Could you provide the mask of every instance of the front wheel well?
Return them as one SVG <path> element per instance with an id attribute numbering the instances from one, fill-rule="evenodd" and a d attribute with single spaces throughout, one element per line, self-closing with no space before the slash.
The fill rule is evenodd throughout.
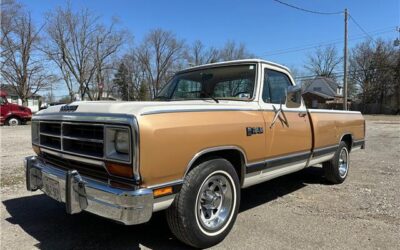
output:
<path id="1" fill-rule="evenodd" d="M 11 120 L 9 119 L 15 118 L 19 120 L 21 120 L 21 118 L 19 116 L 15 115 L 11 115 L 7 117 L 6 120 Z"/>
<path id="2" fill-rule="evenodd" d="M 245 167 L 245 157 L 241 151 L 234 149 L 223 149 L 225 150 L 220 150 L 216 151 L 208 152 L 201 155 L 191 164 L 186 172 L 186 174 L 190 172 L 194 167 L 205 161 L 212 159 L 218 158 L 222 158 L 228 160 L 233 166 L 234 167 L 239 179 L 242 185 L 242 183 L 243 183 Z"/>
<path id="3" fill-rule="evenodd" d="M 351 134 L 347 134 L 343 136 L 342 137 L 341 141 L 344 141 L 346 144 L 349 151 L 350 152 L 352 147 L 353 141 L 352 135 Z"/>

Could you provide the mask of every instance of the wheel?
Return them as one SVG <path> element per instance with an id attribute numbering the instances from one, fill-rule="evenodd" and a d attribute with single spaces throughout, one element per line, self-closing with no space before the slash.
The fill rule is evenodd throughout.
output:
<path id="1" fill-rule="evenodd" d="M 224 159 L 217 158 L 203 162 L 190 171 L 185 178 L 181 191 L 177 194 L 172 204 L 166 212 L 168 224 L 171 230 L 176 237 L 183 242 L 191 246 L 198 248 L 207 248 L 217 244 L 225 238 L 235 223 L 240 203 L 240 186 L 238 176 L 234 168 L 230 162 Z"/>
<path id="2" fill-rule="evenodd" d="M 10 126 L 16 126 L 21 124 L 21 120 L 15 117 L 12 117 L 7 120 L 7 124 Z"/>
<path id="3" fill-rule="evenodd" d="M 329 161 L 323 163 L 323 167 L 325 174 L 325 178 L 332 183 L 337 184 L 344 182 L 348 174 L 349 168 L 350 159 L 349 156 L 349 152 L 347 144 L 343 141 L 339 144 L 339 145 L 338 149 L 335 154 L 333 158 Z"/>

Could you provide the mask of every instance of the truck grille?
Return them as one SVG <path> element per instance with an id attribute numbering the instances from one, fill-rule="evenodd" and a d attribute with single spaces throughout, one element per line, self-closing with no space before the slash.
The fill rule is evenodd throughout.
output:
<path id="1" fill-rule="evenodd" d="M 104 125 L 100 124 L 89 124 L 65 122 L 40 121 L 39 130 L 39 145 L 41 146 L 59 151 L 75 154 L 97 158 L 104 158 Z"/>
<path id="2" fill-rule="evenodd" d="M 106 181 L 107 181 L 109 177 L 107 172 L 104 167 L 92 164 L 84 163 L 80 161 L 73 160 L 62 158 L 58 156 L 43 152 L 41 155 L 41 159 L 57 167 L 67 171 L 68 170 L 76 170 L 81 174 L 85 176 L 89 176 L 99 180 Z"/>
<path id="3" fill-rule="evenodd" d="M 125 122 L 107 123 L 80 121 L 48 120 L 44 120 L 34 119 L 32 122 L 32 144 L 39 147 L 38 156 L 41 160 L 61 169 L 68 170 L 76 170 L 81 174 L 88 177 L 104 181 L 108 180 L 109 182 L 130 185 L 138 180 L 132 179 L 130 173 L 123 175 L 116 174 L 108 169 L 109 164 L 120 164 L 130 169 L 132 160 L 132 151 L 124 158 L 120 157 L 114 148 L 113 139 L 116 129 L 127 130 L 131 136 L 129 125 Z M 106 141 L 110 142 L 108 145 Z"/>

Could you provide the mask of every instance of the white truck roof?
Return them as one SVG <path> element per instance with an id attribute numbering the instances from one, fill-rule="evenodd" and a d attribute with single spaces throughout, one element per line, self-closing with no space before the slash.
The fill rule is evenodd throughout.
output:
<path id="1" fill-rule="evenodd" d="M 278 67 L 289 72 L 290 72 L 289 68 L 286 67 L 282 65 L 272 62 L 261 59 L 255 59 L 244 59 L 227 61 L 214 63 L 207 64 L 191 67 L 178 72 L 178 73 L 195 70 L 205 68 L 219 66 L 221 66 L 245 63 L 262 63 L 277 67 Z"/>

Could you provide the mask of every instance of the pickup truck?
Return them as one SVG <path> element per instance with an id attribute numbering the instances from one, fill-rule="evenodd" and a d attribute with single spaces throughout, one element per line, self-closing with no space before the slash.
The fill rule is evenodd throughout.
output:
<path id="1" fill-rule="evenodd" d="M 49 196 L 66 204 L 66 213 L 73 214 L 85 211 L 128 225 L 148 222 L 154 212 L 166 210 L 166 218 L 171 230 L 178 239 L 191 246 L 201 248 L 213 246 L 223 240 L 233 226 L 239 210 L 241 189 L 321 163 L 327 180 L 333 183 L 342 183 L 348 175 L 350 164 L 350 153 L 357 149 L 364 148 L 365 122 L 360 112 L 306 109 L 301 96 L 301 90 L 295 84 L 289 70 L 284 66 L 257 59 L 248 59 L 198 66 L 178 72 L 152 102 L 75 102 L 68 105 L 50 107 L 37 113 L 32 120 L 32 146 L 36 155 L 25 158 L 26 178 L 27 189 L 33 191 L 40 189 Z"/>
<path id="2" fill-rule="evenodd" d="M 7 97 L 7 93 L 4 91 L 0 91 L 0 125 L 4 125 L 4 124 L 12 126 L 20 125 L 26 123 L 26 122 L 31 120 L 32 114 L 31 110 L 27 107 L 11 103 L 8 102 Z"/>

